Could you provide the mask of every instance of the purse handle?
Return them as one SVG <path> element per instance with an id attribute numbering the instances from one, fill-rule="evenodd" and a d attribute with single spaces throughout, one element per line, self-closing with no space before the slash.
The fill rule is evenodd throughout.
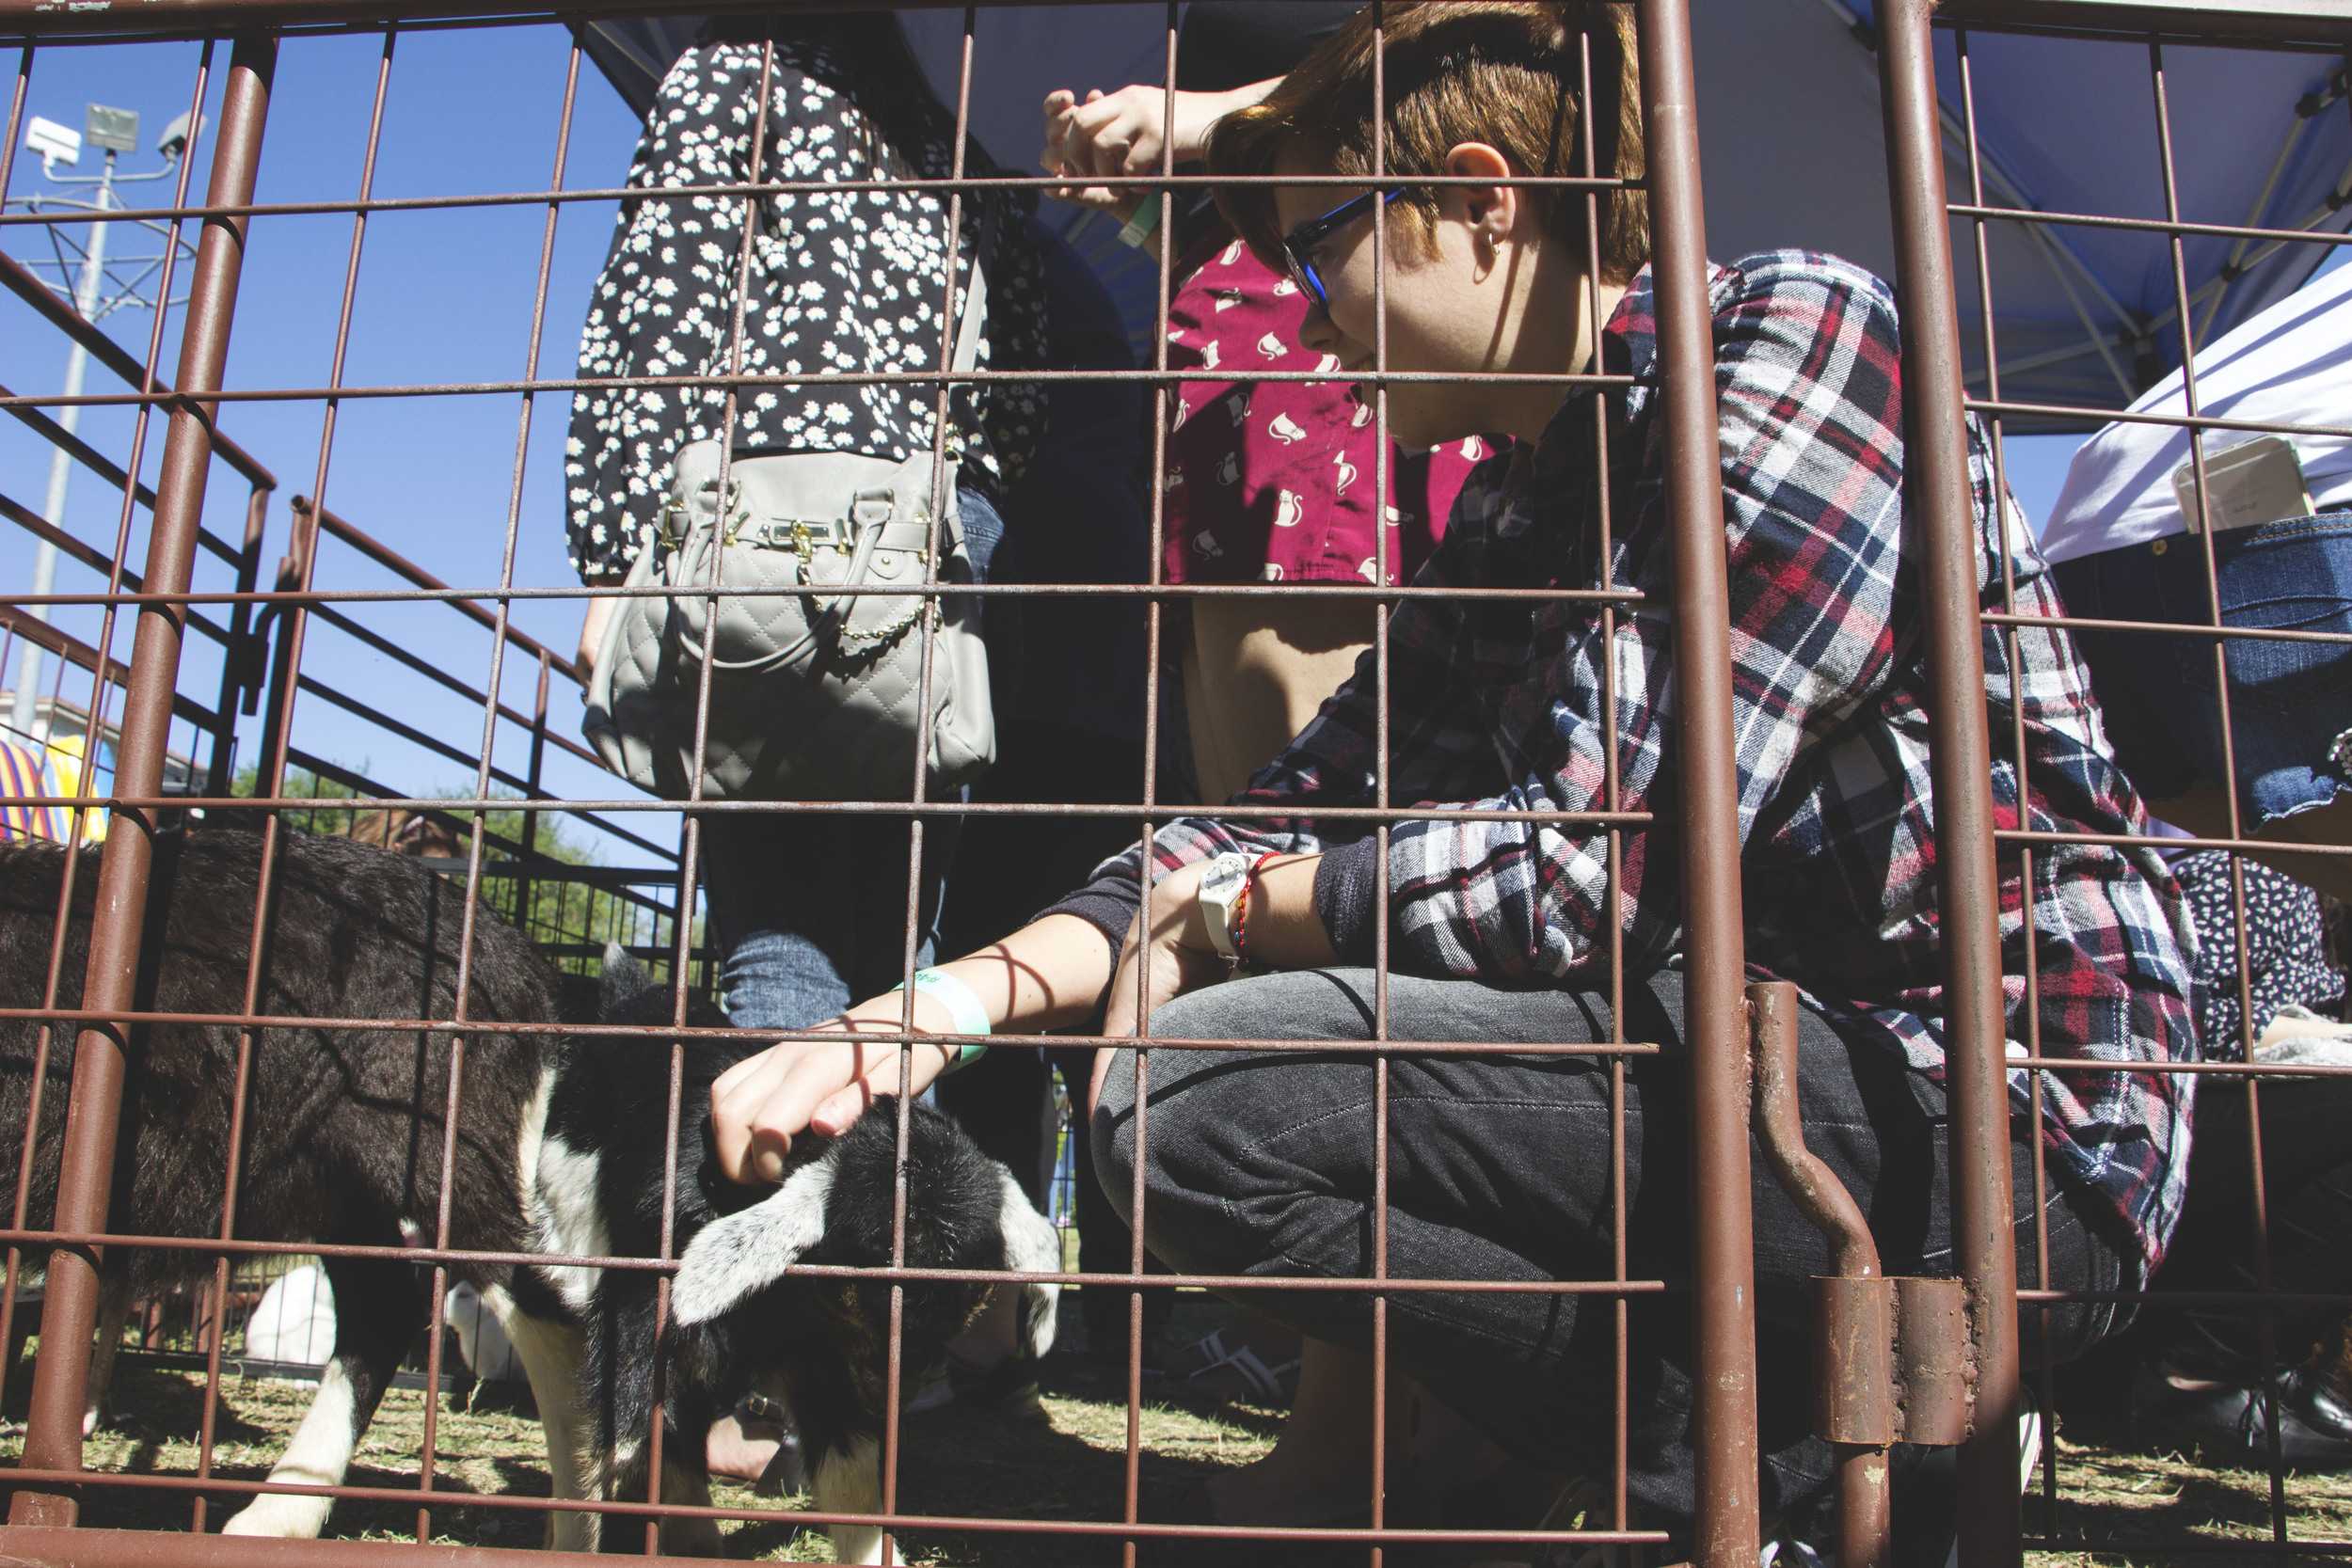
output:
<path id="1" fill-rule="evenodd" d="M 987 261 L 999 230 L 993 203 L 978 215 L 973 270 L 952 355 L 948 374 L 964 374 L 974 371 L 988 309 Z M 712 659 L 714 669 L 739 670 L 773 667 L 796 662 L 814 652 L 820 639 L 830 634 L 835 641 L 848 641 L 848 620 L 857 595 L 840 594 L 822 601 L 802 636 L 787 647 L 748 661 Z M 842 579 L 842 587 L 863 586 L 870 571 L 872 558 L 892 518 L 858 525 L 850 562 Z M 945 489 L 946 531 L 952 547 L 961 547 L 961 532 L 952 482 Z M 911 616 L 892 626 L 861 635 L 859 641 L 866 646 L 893 640 L 922 612 L 919 598 Z M 690 569 L 687 556 L 678 557 L 679 579 L 701 580 L 701 571 Z M 704 539 L 705 552 L 721 545 L 723 531 L 715 528 Z M 871 491 L 851 499 L 852 519 L 859 503 L 873 497 Z M 693 566 L 705 566 L 704 552 L 695 553 Z M 700 658 L 701 648 L 686 648 L 686 652 Z M 894 516 L 899 502 L 892 493 Z M 940 483 L 935 472 L 930 483 Z"/>

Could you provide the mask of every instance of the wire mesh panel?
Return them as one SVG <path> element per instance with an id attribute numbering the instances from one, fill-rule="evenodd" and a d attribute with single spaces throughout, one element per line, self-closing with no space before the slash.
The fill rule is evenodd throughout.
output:
<path id="1" fill-rule="evenodd" d="M 14 69 L 0 192 L 64 156 L 56 126 L 21 152 L 50 73 L 164 83 L 184 110 L 151 205 L 102 210 L 160 236 L 142 354 L 20 262 L 32 238 L 97 217 L 4 214 L 11 344 L 38 341 L 95 359 L 102 389 L 48 395 L 12 356 L 0 406 L 103 511 L 37 510 L 0 476 L 0 513 L 56 570 L 0 625 L 55 662 L 50 689 L 17 692 L 24 783 L 2 818 L 27 930 L 0 1015 L 24 1025 L 23 1142 L 0 1341 L 40 1333 L 7 1533 L 42 1560 L 207 1557 L 237 1532 L 391 1534 L 411 1551 L 547 1544 L 654 1554 L 830 1550 L 884 1561 L 1324 1552 L 1564 1560 L 1585 1549 L 1751 1561 L 1814 1544 L 1851 1565 L 1891 1560 L 1909 1509 L 1951 1514 L 1963 1561 L 2013 1557 L 2021 1432 L 2041 1433 L 2033 1544 L 2057 1552 L 2342 1549 L 2295 1507 L 2288 1448 L 2327 1378 L 2293 1313 L 2342 1311 L 2341 1285 L 2282 1276 L 2261 1080 L 2318 1091 L 2324 1019 L 2267 1064 L 2250 958 L 2234 989 L 2243 1062 L 2161 1063 L 2166 1079 L 2241 1083 L 2252 1290 L 2060 1287 L 2086 1173 L 2044 1165 L 2098 1120 L 2043 1085 L 2151 1074 L 2127 1006 L 2092 998 L 2108 1037 L 2043 1039 L 2049 999 L 2080 978 L 2037 945 L 2101 840 L 2021 805 L 2051 766 L 2056 601 L 2026 531 L 2011 533 L 2009 443 L 2033 426 L 2106 417 L 2001 398 L 1996 225 L 2145 235 L 2178 297 L 2171 313 L 2095 331 L 2095 354 L 2158 369 L 2263 247 L 2337 241 L 2183 212 L 2165 68 L 2213 19 L 2169 5 L 1879 7 L 1900 335 L 1859 268 L 1781 253 L 1713 266 L 1704 225 L 1693 25 L 1674 0 L 1566 8 L 1562 99 L 1534 151 L 1420 146 L 1433 82 L 1484 48 L 1428 55 L 1428 15 L 1380 4 L 1315 60 L 1366 102 L 1359 141 L 1232 118 L 1182 161 L 1175 94 L 1139 95 L 1119 169 L 1007 174 L 968 133 L 1023 27 L 1123 28 L 1138 80 L 1179 86 L 1182 7 L 909 8 L 919 50 L 872 23 L 891 7 L 723 8 L 706 32 L 602 6 L 169 0 L 134 13 L 0 0 Z M 2103 1513 L 2084 1470 L 2130 1466 L 2129 1439 L 2073 1429 L 2052 1323 L 2083 1306 L 2169 1305 L 2244 1314 L 2269 1541 Z M 1986 181 L 1971 43 L 1988 28 L 2146 55 L 2163 210 L 2023 211 Z M 2164 627 L 2074 610 L 2067 633 L 2208 647 L 2220 779 L 2236 777 L 2231 700 L 2256 678 L 2231 649 L 2342 647 L 2343 628 L 2232 621 L 2217 521 L 2169 544 L 2201 563 L 2202 609 Z M 1892 1217 L 1824 1163 L 1823 1060 L 1889 1069 L 1927 1228 Z M 1550 223 L 1540 325 L 1558 362 L 1431 347 L 1431 257 L 1501 290 Z M 2232 856 L 2233 952 L 2262 925 L 2243 868 L 2283 854 L 2291 871 L 2351 853 L 2315 810 L 2265 829 L 2225 784 L 2186 847 Z M 1324 1443 L 1317 1506 L 1231 1518 L 1195 1497 L 1282 1429 Z M 1187 453 L 1305 449 L 1312 477 L 1250 481 L 1266 569 L 1235 573 L 1194 497 L 1243 483 Z M 1867 840 L 1904 905 L 1813 970 L 1783 962 L 1845 911 L 1812 837 Z M 1413 575 L 1405 448 L 1452 448 L 1459 531 L 1437 570 Z M 2183 505 L 2219 517 L 2235 438 L 2272 428 L 2179 407 L 2137 414 L 2191 433 Z M 1268 702 L 1233 629 L 1312 626 L 1319 713 Z M 1327 489 L 1371 496 L 1367 550 L 1301 570 L 1273 544 Z M 538 1423 L 449 1409 L 446 1328 L 482 1378 L 519 1376 Z M 1901 579 L 1881 640 L 1789 585 Z M 1882 483 L 1901 561 L 1822 561 Z M 109 1364 L 159 1447 L 83 1442 Z M 2180 909 L 2119 790 L 2126 902 Z M 1219 1181 L 1266 1180 L 1289 1227 L 1251 1252 Z M 2341 49 L 2301 13 L 2227 24 L 2232 46 Z M 1289 411 L 1351 383 L 1363 463 Z M 1908 786 L 1899 829 L 1835 815 L 1884 766 Z M 1306 293 L 1308 325 L 1249 340 L 1216 318 Z M 1900 674 L 1850 707 L 1784 662 Z M 1104 278 L 1126 290 L 1083 344 L 1049 323 Z M 272 1402 L 245 1362 L 318 1368 L 315 1402 Z M 1973 241 L 1977 298 L 1957 298 L 1947 225 Z M 1048 233 L 1043 195 L 1120 213 Z M 1969 414 L 1990 430 L 1988 562 Z M 2184 248 L 2237 251 L 2194 295 Z M 1819 1246 L 1818 1305 L 1781 1255 Z"/>
<path id="2" fill-rule="evenodd" d="M 2280 696 L 2341 686 L 2342 595 L 2329 610 L 2329 502 L 2311 499 L 2297 461 L 2246 442 L 2265 430 L 2310 444 L 2334 426 L 2324 342 L 2338 227 L 2332 204 L 2280 223 L 2269 201 L 2311 127 L 2342 119 L 2342 39 L 2316 14 L 2250 20 L 2206 11 L 2109 17 L 1987 7 L 1946 19 L 1936 55 L 1962 159 L 1949 172 L 1953 231 L 1974 253 L 1976 297 L 1958 300 L 1958 320 L 1980 363 L 1964 404 L 1992 432 L 1992 474 L 2005 488 L 2042 432 L 2097 423 L 2100 411 L 2004 398 L 1999 277 L 1987 260 L 1988 236 L 2005 226 L 2138 247 L 2159 301 L 2144 310 L 2106 301 L 2094 340 L 2100 355 L 2129 369 L 2130 410 L 2080 450 L 2046 525 L 2040 558 L 2004 545 L 1980 608 L 1985 652 L 2015 652 L 2061 612 L 2090 663 L 2120 759 L 2179 841 L 2171 860 L 2193 912 L 2201 1060 L 2185 1066 L 2172 1092 L 2198 1101 L 2185 1218 L 2146 1301 L 2134 1360 L 2070 1371 L 2027 1359 L 2033 1403 L 2058 1416 L 2058 1438 L 2041 1444 L 2026 1522 L 2035 1544 L 2176 1554 L 2338 1553 L 2344 1545 L 2326 1479 L 2287 1480 L 2300 1465 L 2332 1469 L 2322 1437 L 2340 1353 L 2338 1279 L 2313 1265 L 2309 1243 L 2336 1230 L 2326 1143 L 2275 1114 L 2265 1139 L 2265 1103 L 2331 1100 L 2328 1050 L 2294 1043 L 2296 1021 L 2343 1039 L 2324 922 L 2344 887 L 2340 859 L 2352 836 L 2330 797 L 2327 705 Z M 2013 23 L 2086 70 L 2141 76 L 2144 96 L 2115 127 L 2127 154 L 2111 210 L 2058 213 L 1989 198 L 1981 116 L 1995 55 L 2014 61 L 2026 40 L 1997 30 Z M 2261 50 L 2310 65 L 2296 126 L 2248 210 L 2187 211 L 2177 154 L 2189 121 L 2244 101 L 2215 86 Z M 2106 1444 L 2181 1449 L 2222 1473 L 2251 1473 L 2231 1519 L 2086 1507 Z M 2051 1226 L 2044 1217 L 2020 1273 L 2028 1330 L 2071 1297 L 2050 1287 Z M 2282 537 L 2309 562 L 2295 590 L 2249 595 L 2244 573 Z M 1996 821 L 1997 853 L 2025 866 L 2067 850 L 2068 835 Z M 2244 499 L 2242 462 L 2263 452 L 2295 472 L 2279 501 Z M 2300 751 L 2320 769 L 2291 807 L 2279 797 L 2282 754 Z M 2128 564 L 2184 586 L 2166 595 L 2122 590 L 2110 573 Z M 2014 1067 L 2055 1069 L 2031 1022 L 2008 1047 Z M 2143 454 L 2136 471 L 2099 492 L 2100 466 L 2126 446 Z M 2024 731 L 1995 729 L 1993 757 L 2023 769 Z M 2300 955 L 2319 979 L 2273 996 L 2289 969 L 2271 954 Z M 2262 1084 L 2299 1060 L 2313 1075 L 2266 1095 Z M 2052 1178 L 2038 1159 L 2031 1175 L 2035 1203 L 2045 1206 Z M 2284 1244 L 2300 1277 L 2280 1278 L 2273 1256 Z M 2116 527 L 2127 507 L 2153 516 L 2137 531 Z M 2260 311 L 2233 296 L 2253 292 L 2280 302 Z M 2310 488 L 2327 492 L 2325 460 L 2313 464 Z M 2247 657 L 2268 644 L 2289 657 Z"/>

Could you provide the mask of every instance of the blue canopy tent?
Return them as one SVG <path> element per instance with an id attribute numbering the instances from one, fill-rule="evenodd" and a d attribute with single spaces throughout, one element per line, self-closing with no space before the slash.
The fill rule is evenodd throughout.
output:
<path id="1" fill-rule="evenodd" d="M 1894 270 L 1871 5 L 1867 0 L 1698 0 L 1693 8 L 1709 249 L 1718 256 L 1791 245 L 1836 251 L 1888 275 Z M 2163 175 L 2149 51 L 2144 42 L 1979 32 L 1967 40 L 1985 206 L 2141 219 L 2165 217 Z M 2201 223 L 2339 233 L 2352 227 L 2352 110 L 2340 55 L 2168 45 L 2163 59 L 2181 217 Z M 2001 220 L 1988 225 L 1987 250 L 2003 398 L 2098 410 L 2118 408 L 2177 367 L 2182 354 L 2168 237 L 2146 230 Z M 1164 67 L 1166 6 L 1145 3 L 1079 8 L 1039 6 L 984 9 L 975 36 L 972 126 L 982 146 L 1008 169 L 1031 170 L 1040 142 L 1038 105 L 1046 90 L 1158 79 Z M 2195 235 L 2184 242 L 2195 340 L 2206 341 L 2299 287 L 2327 258 L 2329 246 Z M 700 19 L 671 16 L 587 24 L 585 46 L 623 97 L 641 109 Z M 1158 290 L 1151 259 L 1110 244 L 1110 226 L 1050 201 L 1044 211 L 1099 268 L 1140 341 L 1148 340 Z M 1936 40 L 1952 199 L 1965 200 L 1973 185 L 1964 149 L 1960 41 L 1945 31 Z M 917 55 L 951 102 L 961 50 L 961 8 L 906 12 Z M 1955 228 L 1955 254 L 1971 390 L 1985 391 L 1973 224 Z M 2043 430 L 2089 427 L 2083 418 L 2036 422 Z"/>

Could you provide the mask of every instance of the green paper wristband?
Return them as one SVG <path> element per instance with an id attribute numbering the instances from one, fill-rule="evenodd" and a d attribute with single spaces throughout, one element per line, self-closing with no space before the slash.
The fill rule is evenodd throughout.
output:
<path id="1" fill-rule="evenodd" d="M 1157 192 L 1149 196 L 1119 231 L 1118 238 L 1123 245 L 1140 249 L 1155 231 L 1159 223 L 1165 197 Z"/>
<path id="2" fill-rule="evenodd" d="M 913 977 L 914 990 L 932 995 L 947 1007 L 955 1033 L 986 1037 L 993 1032 L 987 1010 L 976 993 L 957 977 L 936 969 L 916 970 Z M 945 1071 L 954 1071 L 980 1058 L 989 1048 L 976 1042 L 964 1042 L 954 1047 Z M 893 988 L 894 992 L 906 990 L 904 984 Z"/>

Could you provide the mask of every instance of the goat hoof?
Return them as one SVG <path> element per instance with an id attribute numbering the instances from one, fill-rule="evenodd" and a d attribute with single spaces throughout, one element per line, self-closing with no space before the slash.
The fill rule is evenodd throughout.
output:
<path id="1" fill-rule="evenodd" d="M 836 1562 L 844 1564 L 882 1565 L 901 1563 L 905 1560 L 895 1550 L 885 1554 L 883 1547 L 884 1533 L 878 1528 L 851 1526 L 834 1527 L 831 1533 Z"/>
<path id="2" fill-rule="evenodd" d="M 224 1524 L 223 1535 L 292 1539 L 312 1539 L 318 1537 L 332 1505 L 328 1499 L 279 1495 L 265 1495 L 257 1498 Z"/>

